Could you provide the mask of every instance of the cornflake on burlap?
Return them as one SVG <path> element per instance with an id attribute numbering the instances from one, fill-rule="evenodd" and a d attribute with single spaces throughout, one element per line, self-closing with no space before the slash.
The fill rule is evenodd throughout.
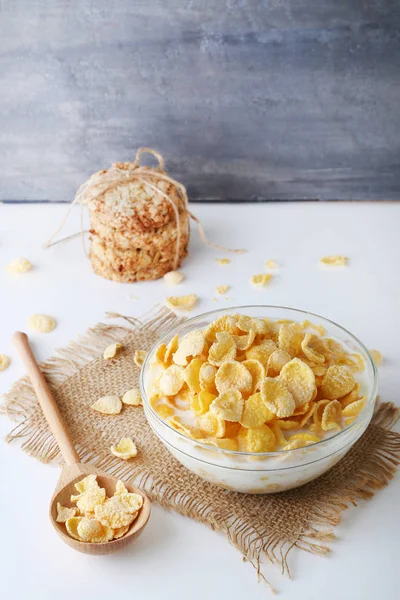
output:
<path id="1" fill-rule="evenodd" d="M 344 459 L 325 474 L 309 484 L 288 492 L 269 495 L 247 495 L 225 490 L 202 480 L 182 466 L 164 447 L 152 431 L 141 407 L 125 407 L 120 414 L 112 417 L 99 414 L 89 407 L 94 401 L 104 395 L 121 395 L 130 388 L 138 386 L 139 369 L 132 360 L 136 349 L 148 350 L 161 335 L 180 321 L 176 316 L 163 309 L 139 321 L 131 319 L 128 327 L 99 324 L 41 366 L 70 432 L 82 461 L 89 462 L 112 475 L 128 480 L 144 490 L 152 501 L 224 532 L 232 544 L 242 552 L 244 558 L 252 563 L 261 577 L 260 565 L 264 557 L 281 566 L 282 572 L 290 573 L 287 560 L 290 550 L 297 548 L 324 556 L 329 550 L 327 543 L 335 538 L 331 527 L 339 524 L 341 512 L 350 505 L 356 505 L 358 499 L 370 499 L 376 491 L 389 483 L 400 461 L 400 435 L 390 430 L 398 416 L 398 410 L 390 403 L 381 404 L 366 432 Z M 43 416 L 28 378 L 24 377 L 15 383 L 6 395 L 2 411 L 18 423 L 6 438 L 8 442 L 18 439 L 24 451 L 45 463 L 62 463 L 60 452 Z M 125 462 L 111 455 L 109 447 L 125 436 L 132 436 L 140 452 L 133 461 Z M 112 342 L 123 342 L 124 349 L 117 359 L 107 362 L 101 357 L 105 347 Z"/>

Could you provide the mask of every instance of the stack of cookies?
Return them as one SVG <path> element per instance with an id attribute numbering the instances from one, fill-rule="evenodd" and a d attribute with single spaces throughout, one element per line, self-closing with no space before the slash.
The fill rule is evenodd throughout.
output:
<path id="1" fill-rule="evenodd" d="M 187 253 L 189 238 L 189 218 L 186 193 L 181 185 L 170 178 L 163 169 L 163 161 L 157 169 L 138 166 L 138 157 L 135 163 L 118 163 L 113 165 L 111 169 L 94 174 L 82 187 L 78 193 L 81 201 L 88 205 L 91 224 L 91 242 L 90 257 L 94 271 L 105 278 L 121 282 L 130 282 L 156 279 L 179 267 L 182 259 Z"/>

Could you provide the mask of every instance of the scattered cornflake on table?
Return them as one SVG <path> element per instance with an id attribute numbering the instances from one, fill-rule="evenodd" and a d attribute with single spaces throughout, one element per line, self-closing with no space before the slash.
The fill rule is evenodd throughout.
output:
<path id="1" fill-rule="evenodd" d="M 279 266 L 277 262 L 275 260 L 271 259 L 266 262 L 266 268 L 271 269 L 275 269 L 279 268 Z"/>
<path id="2" fill-rule="evenodd" d="M 373 349 L 372 348 L 369 352 L 373 359 L 376 365 L 378 366 L 382 363 L 383 359 L 382 353 L 377 350 Z"/>
<path id="3" fill-rule="evenodd" d="M 141 406 L 142 404 L 142 399 L 139 388 L 134 388 L 130 389 L 123 395 L 122 400 L 123 404 L 134 406 Z"/>
<path id="4" fill-rule="evenodd" d="M 221 285 L 216 287 L 216 292 L 220 295 L 222 295 L 226 294 L 229 289 L 229 285 Z"/>
<path id="5" fill-rule="evenodd" d="M 3 354 L 0 354 L 0 371 L 4 371 L 5 370 L 9 367 L 10 363 L 10 359 L 7 355 Z"/>
<path id="6" fill-rule="evenodd" d="M 188 311 L 192 309 L 197 302 L 197 295 L 193 294 L 181 296 L 173 296 L 165 298 L 164 302 L 167 307 L 172 310 L 184 310 Z"/>
<path id="7" fill-rule="evenodd" d="M 115 344 L 111 344 L 105 348 L 103 355 L 104 360 L 109 360 L 115 358 L 123 347 L 123 345 L 118 343 L 113 343 Z"/>
<path id="8" fill-rule="evenodd" d="M 218 264 L 222 265 L 226 265 L 230 263 L 230 259 L 226 258 L 215 258 L 215 260 Z"/>
<path id="9" fill-rule="evenodd" d="M 32 266 L 31 262 L 26 258 L 22 257 L 15 259 L 8 265 L 7 270 L 11 273 L 16 273 L 16 274 L 28 272 L 30 269 L 31 271 Z"/>
<path id="10" fill-rule="evenodd" d="M 259 274 L 253 275 L 250 279 L 250 283 L 255 287 L 262 287 L 264 286 L 271 280 L 272 276 L 271 274 L 261 273 L 263 274 Z"/>
<path id="11" fill-rule="evenodd" d="M 164 281 L 169 285 L 176 285 L 180 283 L 184 278 L 184 274 L 178 271 L 170 271 L 164 275 Z"/>
<path id="12" fill-rule="evenodd" d="M 118 444 L 111 446 L 110 450 L 113 455 L 124 460 L 128 460 L 137 456 L 137 449 L 136 445 L 131 438 L 127 437 L 125 438 L 121 438 Z"/>
<path id="13" fill-rule="evenodd" d="M 333 255 L 331 256 L 327 256 L 320 259 L 320 263 L 324 265 L 331 266 L 347 266 L 349 262 L 349 258 L 343 255 Z"/>
<path id="14" fill-rule="evenodd" d="M 147 354 L 147 351 L 143 350 L 135 350 L 134 357 L 133 359 L 135 364 L 139 367 L 141 368 L 141 366 L 142 366 Z"/>
<path id="15" fill-rule="evenodd" d="M 44 333 L 48 333 L 54 330 L 55 326 L 56 326 L 56 322 L 54 318 L 48 315 L 42 314 L 34 314 L 29 318 L 28 325 L 31 330 L 35 332 Z"/>
<path id="16" fill-rule="evenodd" d="M 112 415 L 119 414 L 122 409 L 122 402 L 118 396 L 103 396 L 91 405 L 91 408 L 96 411 L 106 415 Z"/>

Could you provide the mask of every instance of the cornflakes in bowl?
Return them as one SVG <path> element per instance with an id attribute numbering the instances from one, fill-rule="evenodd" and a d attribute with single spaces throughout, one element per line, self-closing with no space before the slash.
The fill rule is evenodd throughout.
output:
<path id="1" fill-rule="evenodd" d="M 169 451 L 186 467 L 201 477 L 228 489 L 248 493 L 267 493 L 291 489 L 318 477 L 341 459 L 364 432 L 372 417 L 377 391 L 377 372 L 375 363 L 364 345 L 346 330 L 325 318 L 295 309 L 271 306 L 243 306 L 204 314 L 186 321 L 161 339 L 146 356 L 141 373 L 141 391 L 145 413 L 150 425 Z M 159 349 L 172 348 L 168 356 Z"/>

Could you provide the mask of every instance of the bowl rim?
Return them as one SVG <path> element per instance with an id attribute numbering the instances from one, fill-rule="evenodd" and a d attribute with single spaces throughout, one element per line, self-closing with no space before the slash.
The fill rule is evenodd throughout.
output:
<path id="1" fill-rule="evenodd" d="M 254 305 L 243 305 L 227 307 L 205 312 L 181 321 L 162 335 L 151 347 L 146 356 L 140 371 L 140 389 L 143 401 L 152 414 L 160 424 L 166 427 L 177 436 L 196 444 L 200 447 L 217 451 L 222 454 L 234 457 L 239 456 L 243 457 L 262 456 L 266 458 L 303 452 L 307 448 L 314 448 L 323 446 L 356 428 L 367 408 L 374 404 L 377 396 L 378 382 L 378 372 L 377 367 L 367 347 L 353 334 L 345 328 L 332 320 L 313 312 L 288 306 L 256 304 Z M 144 374 L 156 349 L 165 339 L 175 335 L 182 327 L 202 318 L 209 317 L 223 313 L 243 311 L 247 309 L 280 309 L 292 311 L 297 314 L 318 318 L 338 328 L 358 344 L 365 354 L 372 371 L 373 383 L 368 393 L 366 404 L 354 421 L 347 427 L 329 437 L 300 448 L 267 452 L 248 452 L 215 447 L 188 436 L 175 429 L 159 416 L 150 404 L 144 382 Z"/>

